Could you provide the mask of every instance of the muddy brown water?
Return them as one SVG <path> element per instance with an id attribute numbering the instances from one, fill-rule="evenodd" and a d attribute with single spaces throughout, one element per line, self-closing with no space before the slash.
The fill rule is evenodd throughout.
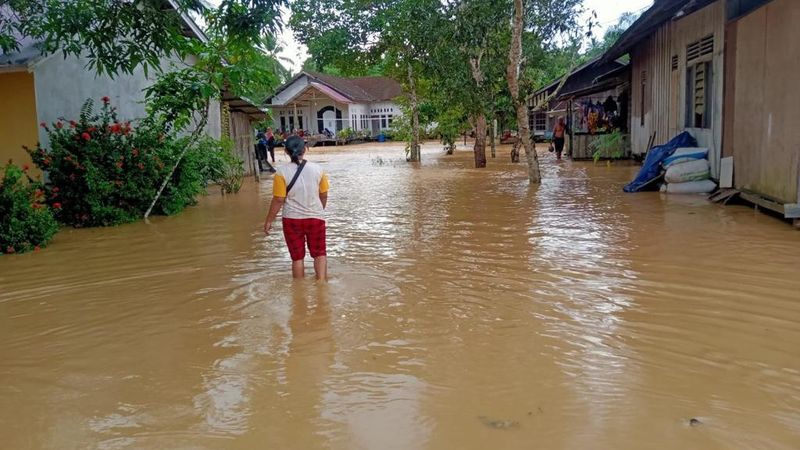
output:
<path id="1" fill-rule="evenodd" d="M 267 238 L 260 232 L 272 181 L 250 182 L 239 195 L 223 197 L 213 193 L 179 216 L 107 229 L 65 230 L 41 253 L 0 257 L 0 449 L 798 449 L 800 439 L 800 234 L 784 223 L 746 208 L 710 205 L 701 197 L 669 197 L 656 193 L 625 195 L 619 189 L 637 170 L 632 166 L 553 161 L 551 154 L 543 153 L 544 183 L 538 188 L 528 187 L 523 166 L 507 163 L 507 149 L 485 170 L 472 170 L 470 152 L 445 157 L 434 144 L 425 148 L 422 167 L 402 163 L 401 149 L 388 145 L 312 152 L 310 159 L 324 163 L 331 177 L 329 229 L 330 283 L 291 282 L 288 256 L 280 235 Z"/>

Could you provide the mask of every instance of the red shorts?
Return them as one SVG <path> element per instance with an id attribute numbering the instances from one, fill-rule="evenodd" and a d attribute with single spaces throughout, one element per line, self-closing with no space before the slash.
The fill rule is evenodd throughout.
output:
<path id="1" fill-rule="evenodd" d="M 321 256 L 326 256 L 326 221 L 319 219 L 297 219 L 283 218 L 282 220 L 284 237 L 292 260 L 297 261 L 305 258 L 305 248 L 307 243 L 310 255 L 314 258 Z"/>

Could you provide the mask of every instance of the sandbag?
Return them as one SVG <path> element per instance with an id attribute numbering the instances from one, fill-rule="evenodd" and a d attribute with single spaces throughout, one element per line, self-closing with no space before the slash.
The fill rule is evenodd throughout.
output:
<path id="1" fill-rule="evenodd" d="M 686 182 L 684 183 L 668 183 L 662 186 L 662 191 L 674 194 L 689 194 L 710 193 L 716 189 L 716 184 L 714 181 L 707 179 L 708 180 Z"/>
<path id="2" fill-rule="evenodd" d="M 651 185 L 654 180 L 660 176 L 661 164 L 664 160 L 672 155 L 676 149 L 681 148 L 696 146 L 697 142 L 689 133 L 684 131 L 664 145 L 656 146 L 648 150 L 645 160 L 641 169 L 634 180 L 624 187 L 623 190 L 630 193 L 640 191 Z"/>
<path id="3" fill-rule="evenodd" d="M 698 159 L 670 165 L 665 174 L 665 181 L 668 183 L 681 183 L 705 180 L 710 178 L 710 165 L 707 159 Z"/>
<path id="4" fill-rule="evenodd" d="M 707 159 L 709 148 L 687 147 L 683 147 L 677 149 L 668 157 L 663 160 L 662 165 L 666 170 L 672 165 L 694 160 Z"/>

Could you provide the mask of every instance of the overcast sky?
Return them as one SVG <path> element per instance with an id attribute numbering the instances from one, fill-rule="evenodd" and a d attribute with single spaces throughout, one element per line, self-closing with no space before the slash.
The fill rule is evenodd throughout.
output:
<path id="1" fill-rule="evenodd" d="M 584 4 L 588 9 L 596 11 L 600 29 L 596 31 L 595 36 L 602 36 L 604 29 L 616 23 L 620 15 L 626 12 L 641 12 L 653 4 L 653 0 L 585 0 Z M 286 58 L 291 62 L 290 68 L 294 74 L 301 69 L 303 61 L 308 57 L 306 48 L 295 40 L 291 30 L 285 28 L 281 36 L 281 40 L 284 50 L 280 55 Z M 288 21 L 289 13 L 287 10 L 284 20 Z"/>

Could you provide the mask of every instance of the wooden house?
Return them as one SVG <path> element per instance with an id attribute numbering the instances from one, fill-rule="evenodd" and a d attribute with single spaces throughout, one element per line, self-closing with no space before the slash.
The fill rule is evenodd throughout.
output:
<path id="1" fill-rule="evenodd" d="M 719 180 L 722 187 L 733 187 L 740 191 L 743 198 L 773 210 L 787 218 L 800 218 L 800 128 L 795 123 L 800 113 L 800 94 L 790 87 L 800 68 L 800 0 L 658 0 L 620 38 L 602 59 L 610 61 L 628 53 L 631 59 L 632 110 L 630 123 L 632 152 L 642 154 L 646 152 L 648 143 L 661 144 L 683 131 L 689 131 L 702 147 L 708 147 L 713 179 Z"/>
<path id="2" fill-rule="evenodd" d="M 793 84 L 800 76 L 800 0 L 775 0 L 769 1 L 737 0 L 729 2 L 727 13 L 725 59 L 726 57 L 723 132 L 723 156 L 733 158 L 733 183 L 745 199 L 795 220 L 795 225 L 800 225 L 800 126 L 800 93 Z"/>
<path id="3" fill-rule="evenodd" d="M 688 131 L 697 139 L 699 145 L 708 147 L 713 177 L 719 177 L 722 133 L 722 117 L 725 17 L 725 0 L 657 0 L 620 38 L 603 58 L 610 59 L 630 54 L 632 96 L 630 125 L 632 153 L 645 154 L 649 141 L 658 144 L 665 143 L 681 132 Z"/>
<path id="4" fill-rule="evenodd" d="M 596 137 L 617 128 L 626 134 L 628 123 L 630 78 L 627 61 L 622 60 L 601 61 L 595 58 L 576 68 L 567 75 L 565 80 L 559 79 L 536 91 L 528 100 L 530 129 L 536 139 L 550 139 L 558 118 L 564 118 L 570 132 L 566 144 L 566 153 L 574 159 L 591 159 L 593 151 L 591 145 Z"/>

